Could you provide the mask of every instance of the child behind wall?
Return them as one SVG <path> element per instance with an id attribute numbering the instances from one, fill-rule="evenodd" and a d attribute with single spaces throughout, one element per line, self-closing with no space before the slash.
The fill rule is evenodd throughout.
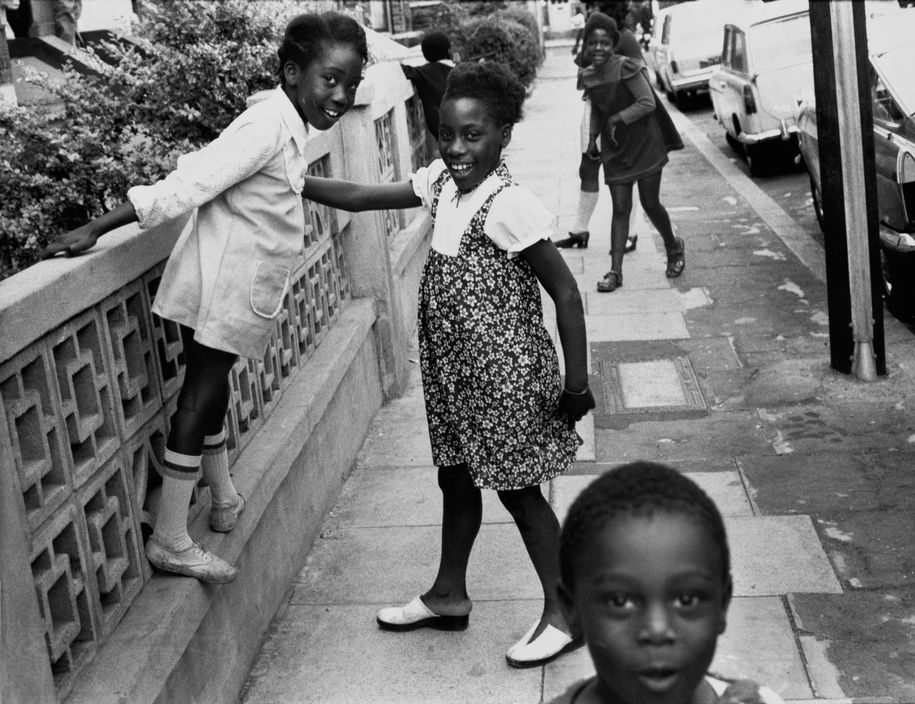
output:
<path id="1" fill-rule="evenodd" d="M 447 78 L 453 67 L 451 41 L 446 33 L 438 31 L 426 33 L 421 43 L 422 54 L 428 63 L 418 66 L 414 66 L 405 64 L 401 66 L 405 76 L 413 84 L 415 92 L 423 107 L 427 129 L 427 142 L 431 156 L 438 156 L 437 143 L 440 105 L 446 88 Z"/>
<path id="2" fill-rule="evenodd" d="M 574 501 L 563 524 L 560 546 L 560 594 L 571 626 L 582 634 L 595 666 L 596 676 L 576 683 L 549 704 L 639 704 L 662 700 L 671 704 L 784 704 L 773 691 L 748 680 L 731 681 L 708 674 L 719 637 L 724 631 L 732 590 L 729 549 L 722 516 L 710 498 L 690 479 L 666 465 L 636 461 L 610 471 L 594 480 Z"/>

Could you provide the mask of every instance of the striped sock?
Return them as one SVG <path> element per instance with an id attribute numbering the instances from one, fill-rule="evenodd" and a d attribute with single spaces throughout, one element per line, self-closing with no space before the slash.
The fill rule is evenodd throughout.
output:
<path id="1" fill-rule="evenodd" d="M 226 433 L 224 427 L 219 433 L 205 436 L 202 460 L 202 469 L 205 482 L 210 487 L 212 504 L 224 507 L 234 506 L 237 501 L 237 493 L 229 471 L 229 464 L 226 443 Z"/>
<path id="2" fill-rule="evenodd" d="M 165 547 L 174 550 L 185 550 L 193 545 L 187 530 L 188 507 L 197 481 L 201 458 L 199 455 L 189 455 L 175 452 L 166 448 L 162 471 L 163 479 L 153 538 Z"/>

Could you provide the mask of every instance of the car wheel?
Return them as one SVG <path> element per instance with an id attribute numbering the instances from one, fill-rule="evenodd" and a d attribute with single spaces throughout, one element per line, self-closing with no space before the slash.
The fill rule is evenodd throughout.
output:
<path id="1" fill-rule="evenodd" d="M 911 275 L 911 267 L 915 266 L 915 256 L 888 252 L 882 246 L 880 250 L 883 295 L 889 312 L 900 320 L 907 322 L 915 321 L 915 292 L 911 284 L 907 283 Z"/>
<path id="2" fill-rule="evenodd" d="M 667 89 L 665 93 L 667 100 L 672 104 L 677 105 L 677 98 L 676 94 L 673 90 Z"/>
<path id="3" fill-rule="evenodd" d="M 741 155 L 743 152 L 743 148 L 739 141 L 733 136 L 727 130 L 725 136 L 728 144 L 732 150 L 736 155 Z"/>
<path id="4" fill-rule="evenodd" d="M 749 172 L 753 176 L 759 176 L 764 174 L 766 169 L 766 160 L 760 145 L 752 145 L 746 144 L 743 149 Z"/>
<path id="5" fill-rule="evenodd" d="M 824 215 L 822 202 L 822 198 L 812 176 L 810 176 L 810 184 L 812 200 L 816 218 L 821 231 L 825 234 L 824 219 Z"/>

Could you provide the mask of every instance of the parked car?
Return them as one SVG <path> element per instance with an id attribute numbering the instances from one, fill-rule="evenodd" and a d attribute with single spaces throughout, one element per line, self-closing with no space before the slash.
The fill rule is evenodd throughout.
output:
<path id="1" fill-rule="evenodd" d="M 869 20 L 867 29 L 869 68 L 868 74 L 872 103 L 876 178 L 884 294 L 889 309 L 900 318 L 911 318 L 915 313 L 915 83 L 912 79 L 911 67 L 915 65 L 915 9 L 910 8 Z M 799 148 L 810 176 L 812 200 L 820 227 L 824 223 L 815 103 L 812 97 L 799 105 L 797 116 Z"/>
<path id="2" fill-rule="evenodd" d="M 709 77 L 721 58 L 722 30 L 727 16 L 749 3 L 722 2 L 718 0 L 694 0 L 665 8 L 655 14 L 653 31 L 646 57 L 648 65 L 655 75 L 658 89 L 664 92 L 671 102 L 678 105 L 702 95 L 707 95 L 709 90 Z"/>
<path id="3" fill-rule="evenodd" d="M 756 176 L 772 163 L 773 156 L 792 157 L 797 153 L 797 127 L 795 117 L 798 100 L 813 94 L 813 70 L 810 29 L 807 0 L 777 0 L 758 4 L 741 18 L 735 18 L 724 25 L 721 62 L 709 79 L 710 93 L 716 119 L 725 130 L 727 140 L 735 152 L 745 157 L 751 174 Z"/>

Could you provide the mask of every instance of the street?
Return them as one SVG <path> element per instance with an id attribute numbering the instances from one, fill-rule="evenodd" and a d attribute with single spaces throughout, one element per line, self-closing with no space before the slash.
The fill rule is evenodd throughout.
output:
<path id="1" fill-rule="evenodd" d="M 809 177 L 804 165 L 794 165 L 783 159 L 772 167 L 765 176 L 751 176 L 745 160 L 735 153 L 726 141 L 724 130 L 714 117 L 714 113 L 710 100 L 705 97 L 694 100 L 691 106 L 686 106 L 682 111 L 711 141 L 723 154 L 730 159 L 770 197 L 778 203 L 813 240 L 822 245 L 824 237 L 816 221 L 811 198 Z"/>

